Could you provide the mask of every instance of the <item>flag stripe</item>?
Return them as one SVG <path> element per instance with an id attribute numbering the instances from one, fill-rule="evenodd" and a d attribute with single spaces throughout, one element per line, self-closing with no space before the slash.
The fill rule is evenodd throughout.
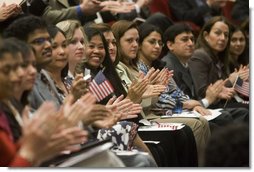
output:
<path id="1" fill-rule="evenodd" d="M 235 90 L 239 93 L 247 97 L 249 97 L 249 82 L 244 81 L 239 77 L 238 76 L 235 86 Z"/>
<path id="2" fill-rule="evenodd" d="M 110 82 L 106 81 L 107 86 L 112 94 L 113 90 L 114 92 L 112 85 L 111 86 Z"/>
<path id="3" fill-rule="evenodd" d="M 95 77 L 90 84 L 89 89 L 95 96 L 97 100 L 97 101 L 101 101 L 102 100 L 109 95 L 114 92 L 113 88 L 110 83 L 106 78 L 102 72 L 100 71 Z"/>
<path id="4" fill-rule="evenodd" d="M 101 93 L 100 94 L 99 87 L 95 81 L 93 79 L 92 85 L 91 83 L 91 88 L 93 91 L 97 96 L 99 100 L 103 99 L 103 95 Z"/>
<path id="5" fill-rule="evenodd" d="M 100 101 L 102 97 L 100 95 L 96 88 L 96 84 L 97 86 L 96 82 L 94 85 L 93 81 L 90 85 L 89 89 L 95 96 L 98 102 L 99 101 Z"/>

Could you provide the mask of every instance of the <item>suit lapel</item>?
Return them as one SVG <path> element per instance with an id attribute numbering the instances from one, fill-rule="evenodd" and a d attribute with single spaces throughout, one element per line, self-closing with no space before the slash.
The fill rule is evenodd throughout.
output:
<path id="1" fill-rule="evenodd" d="M 68 0 L 57 0 L 59 3 L 66 7 L 70 7 L 70 4 L 69 6 Z"/>
<path id="2" fill-rule="evenodd" d="M 176 66 L 175 69 L 177 69 L 177 73 L 178 73 L 182 76 L 180 76 L 182 80 L 183 82 L 184 80 L 185 85 L 187 85 L 191 91 L 193 86 L 192 81 L 192 79 L 188 69 L 183 66 L 177 58 L 178 57 L 172 56 L 172 58 L 171 58 L 174 65 Z"/>

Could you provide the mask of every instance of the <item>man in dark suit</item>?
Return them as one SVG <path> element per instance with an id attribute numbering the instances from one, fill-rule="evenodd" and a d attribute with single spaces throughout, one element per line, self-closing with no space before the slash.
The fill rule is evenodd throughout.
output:
<path id="1" fill-rule="evenodd" d="M 168 54 L 162 58 L 162 61 L 166 62 L 166 67 L 170 70 L 174 70 L 174 74 L 173 77 L 176 83 L 181 90 L 191 98 L 198 100 L 194 88 L 193 80 L 188 67 L 188 61 L 191 57 L 194 51 L 194 36 L 190 27 L 186 24 L 182 23 L 178 23 L 168 28 L 164 34 L 164 38 L 166 45 L 169 50 Z M 228 123 L 232 123 L 234 121 L 240 121 L 246 118 L 244 116 L 248 116 L 248 112 L 244 109 L 227 108 L 222 110 L 223 114 L 211 121 L 209 121 L 209 124 L 212 124 L 213 128 L 211 129 L 217 128 L 216 126 L 224 125 Z M 220 80 L 215 83 L 211 84 L 206 91 L 206 96 L 199 100 L 202 105 L 206 108 L 211 108 L 217 100 L 217 96 L 221 90 L 222 86 L 224 85 L 224 81 Z M 215 108 L 224 108 L 222 107 L 212 107 Z"/>

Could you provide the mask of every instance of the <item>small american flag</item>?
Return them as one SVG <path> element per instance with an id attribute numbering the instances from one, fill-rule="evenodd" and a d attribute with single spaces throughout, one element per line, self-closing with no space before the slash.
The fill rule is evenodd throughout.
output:
<path id="1" fill-rule="evenodd" d="M 91 82 L 89 86 L 89 90 L 94 94 L 97 100 L 97 101 L 101 101 L 102 100 L 109 95 L 114 92 L 114 90 L 112 86 L 108 80 L 107 79 L 102 72 L 103 71 L 99 71 L 97 75 L 95 77 Z"/>
<path id="2" fill-rule="evenodd" d="M 236 91 L 241 94 L 247 97 L 249 97 L 249 82 L 244 81 L 239 77 L 237 77 L 236 83 L 234 88 L 235 88 Z"/>

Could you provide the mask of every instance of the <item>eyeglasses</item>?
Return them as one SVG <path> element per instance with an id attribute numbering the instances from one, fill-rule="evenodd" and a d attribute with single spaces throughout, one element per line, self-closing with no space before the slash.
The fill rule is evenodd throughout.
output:
<path id="1" fill-rule="evenodd" d="M 51 38 L 37 38 L 35 39 L 29 43 L 37 45 L 41 45 L 45 44 L 46 40 L 47 41 L 51 44 L 52 43 Z"/>
<path id="2" fill-rule="evenodd" d="M 148 40 L 149 43 L 154 46 L 158 44 L 160 47 L 163 47 L 164 45 L 162 41 L 160 39 L 159 41 L 154 39 L 150 40 Z"/>

